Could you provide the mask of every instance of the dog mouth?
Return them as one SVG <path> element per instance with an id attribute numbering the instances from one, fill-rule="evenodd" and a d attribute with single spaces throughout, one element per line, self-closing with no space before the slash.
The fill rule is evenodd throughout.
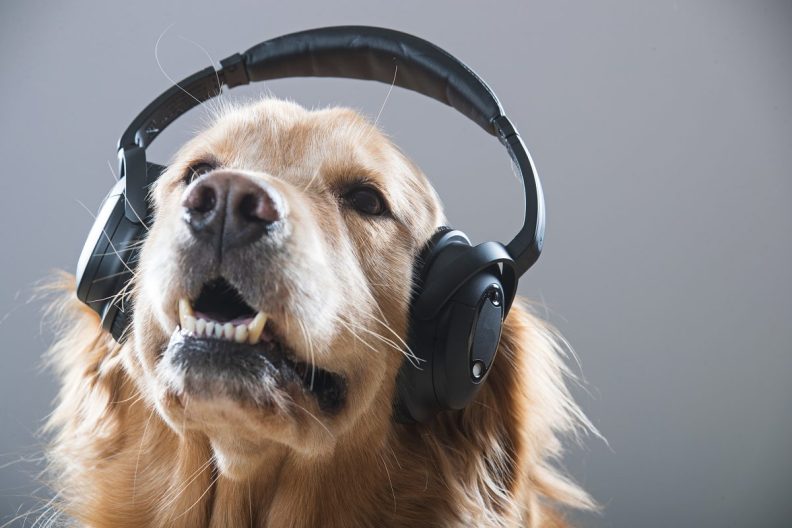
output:
<path id="1" fill-rule="evenodd" d="M 263 407 L 284 406 L 301 394 L 313 397 L 321 410 L 330 413 L 337 412 L 343 405 L 346 393 L 346 382 L 342 376 L 299 359 L 278 331 L 276 323 L 269 313 L 255 309 L 247 303 L 243 295 L 224 278 L 220 277 L 206 282 L 197 298 L 192 302 L 186 298 L 178 300 L 179 326 L 173 334 L 165 352 L 166 357 L 179 374 L 179 392 L 204 398 L 222 394 L 238 401 L 248 401 Z"/>
<path id="2" fill-rule="evenodd" d="M 244 299 L 239 291 L 224 278 L 218 278 L 205 283 L 194 305 L 187 298 L 181 298 L 178 305 L 180 328 L 190 336 L 211 338 L 239 343 L 253 345 L 273 340 L 272 326 L 268 312 L 254 310 Z M 264 333 L 265 327 L 269 332 Z"/>

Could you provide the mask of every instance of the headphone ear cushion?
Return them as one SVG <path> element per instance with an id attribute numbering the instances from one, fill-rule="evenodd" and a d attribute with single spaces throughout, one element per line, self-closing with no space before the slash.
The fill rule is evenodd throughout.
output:
<path id="1" fill-rule="evenodd" d="M 131 310 L 126 306 L 122 309 L 117 309 L 113 317 L 109 319 L 109 325 L 103 325 L 110 333 L 115 340 L 115 341 L 120 343 L 125 336 L 125 333 L 131 322 Z M 119 300 L 118 303 L 123 302 Z"/>
<path id="2" fill-rule="evenodd" d="M 420 293 L 419 290 L 423 283 L 434 256 L 434 251 L 437 244 L 445 234 L 454 230 L 448 226 L 439 226 L 421 249 L 415 259 L 413 267 L 413 282 L 416 287 L 413 297 Z"/>
<path id="3" fill-rule="evenodd" d="M 399 423 L 413 423 L 417 421 L 424 422 L 437 412 L 437 402 L 434 391 L 433 370 L 433 343 L 436 330 L 433 321 L 429 324 L 415 318 L 414 308 L 423 291 L 432 263 L 437 255 L 438 244 L 443 245 L 443 237 L 454 230 L 449 226 L 439 226 L 417 255 L 413 265 L 413 291 L 411 300 L 410 321 L 407 340 L 409 345 L 411 356 L 405 360 L 397 379 L 397 392 L 394 405 L 394 418 Z"/>

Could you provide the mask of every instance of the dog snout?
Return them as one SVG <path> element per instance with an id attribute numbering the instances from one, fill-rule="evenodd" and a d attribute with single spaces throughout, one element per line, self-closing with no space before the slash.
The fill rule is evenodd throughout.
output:
<path id="1" fill-rule="evenodd" d="M 193 235 L 200 240 L 225 250 L 248 245 L 263 237 L 270 229 L 272 225 L 282 220 L 283 197 L 273 186 L 265 182 L 256 181 L 246 175 L 230 171 L 215 171 L 205 176 L 186 191 L 182 203 L 184 210 L 184 219 Z"/>

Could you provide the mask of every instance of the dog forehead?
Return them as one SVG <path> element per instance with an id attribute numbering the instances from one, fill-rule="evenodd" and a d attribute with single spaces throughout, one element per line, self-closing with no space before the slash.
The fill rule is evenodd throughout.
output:
<path id="1" fill-rule="evenodd" d="M 234 108 L 222 112 L 203 136 L 203 142 L 208 142 L 216 155 L 223 158 L 233 158 L 246 155 L 254 158 L 258 155 L 295 162 L 318 155 L 335 156 L 363 149 L 377 151 L 387 148 L 387 141 L 373 125 L 355 111 L 344 108 L 333 108 L 309 111 L 293 103 L 275 100 L 268 100 L 254 104 Z"/>
<path id="2" fill-rule="evenodd" d="M 353 110 L 346 108 L 332 108 L 309 111 L 294 103 L 271 99 L 243 106 L 230 106 L 218 112 L 212 124 L 187 144 L 178 157 L 181 162 L 188 165 L 197 160 L 208 158 L 228 167 L 268 172 L 286 179 L 304 179 L 307 174 L 313 183 L 335 186 L 352 174 L 371 182 L 378 182 L 380 172 L 388 175 L 387 181 L 381 183 L 393 186 L 401 176 L 409 176 L 410 169 L 398 151 L 375 125 Z"/>

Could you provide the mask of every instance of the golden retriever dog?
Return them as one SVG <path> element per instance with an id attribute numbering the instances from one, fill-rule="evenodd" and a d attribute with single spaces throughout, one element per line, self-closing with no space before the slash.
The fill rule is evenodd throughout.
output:
<path id="1" fill-rule="evenodd" d="M 427 179 L 374 125 L 351 110 L 334 108 L 310 111 L 292 103 L 268 99 L 245 105 L 224 105 L 210 126 L 183 146 L 150 192 L 155 216 L 145 239 L 128 298 L 135 312 L 127 337 L 119 345 L 101 327 L 98 317 L 75 299 L 73 279 L 64 279 L 65 294 L 55 304 L 61 330 L 50 356 L 63 383 L 49 427 L 53 435 L 50 456 L 53 479 L 63 516 L 90 527 L 375 527 L 564 526 L 560 507 L 592 508 L 592 500 L 552 465 L 562 453 L 561 437 L 589 426 L 565 386 L 564 346 L 553 330 L 517 302 L 508 314 L 493 371 L 471 405 L 461 411 L 441 413 L 428 424 L 399 425 L 392 416 L 397 375 L 408 353 L 406 344 L 414 258 L 445 218 L 439 200 Z"/>

